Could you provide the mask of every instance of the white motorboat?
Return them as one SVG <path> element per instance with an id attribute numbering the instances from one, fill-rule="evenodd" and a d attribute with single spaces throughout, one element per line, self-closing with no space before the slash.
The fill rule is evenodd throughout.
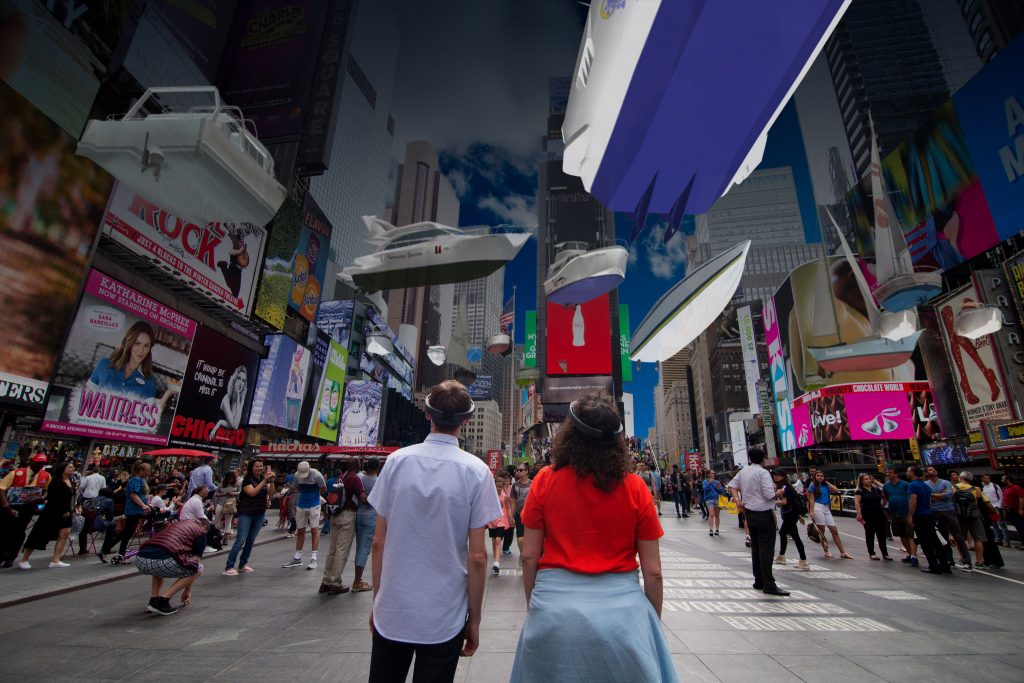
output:
<path id="1" fill-rule="evenodd" d="M 499 333 L 494 335 L 488 340 L 486 348 L 487 352 L 496 355 L 505 355 L 511 347 L 511 338 L 509 334 L 503 333 Z"/>
<path id="2" fill-rule="evenodd" d="M 564 305 L 583 304 L 614 289 L 624 280 L 628 261 L 628 250 L 620 245 L 590 249 L 586 242 L 566 242 L 556 245 L 557 255 L 549 270 L 549 277 L 544 283 L 544 290 L 549 302 Z"/>
<path id="3" fill-rule="evenodd" d="M 633 335 L 630 344 L 630 360 L 640 362 L 651 362 L 668 360 L 699 336 L 723 311 L 740 284 L 750 243 L 748 239 L 703 264 L 663 295 L 650 310 Z"/>
<path id="4" fill-rule="evenodd" d="M 150 88 L 120 120 L 90 120 L 77 147 L 77 153 L 95 162 L 135 192 L 178 216 L 195 220 L 231 223 L 246 222 L 262 226 L 271 220 L 286 197 L 286 189 L 275 179 L 272 156 L 249 129 L 240 109 L 223 105 L 217 88 L 207 86 Z M 143 105 L 154 95 L 212 93 L 214 106 L 192 107 L 185 111 L 166 110 L 160 113 L 140 115 Z"/>
<path id="5" fill-rule="evenodd" d="M 357 258 L 341 272 L 363 290 L 368 291 L 458 283 L 488 276 L 514 258 L 529 238 L 528 233 L 492 232 L 490 228 L 462 229 L 431 222 L 423 222 L 397 227 L 377 217 L 364 215 L 363 221 L 370 234 L 367 242 L 379 246 L 378 252 Z"/>

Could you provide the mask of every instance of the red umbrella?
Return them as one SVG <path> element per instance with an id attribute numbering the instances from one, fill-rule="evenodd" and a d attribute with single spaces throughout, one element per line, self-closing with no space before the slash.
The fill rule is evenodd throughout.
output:
<path id="1" fill-rule="evenodd" d="M 165 448 L 144 452 L 142 456 L 164 457 L 177 456 L 175 457 L 198 458 L 217 458 L 217 455 L 205 451 L 188 449 L 172 448 Z"/>

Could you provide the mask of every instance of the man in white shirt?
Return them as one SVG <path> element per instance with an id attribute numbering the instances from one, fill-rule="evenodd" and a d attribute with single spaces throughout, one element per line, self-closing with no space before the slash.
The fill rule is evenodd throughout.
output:
<path id="1" fill-rule="evenodd" d="M 775 549 L 776 523 L 774 512 L 776 501 L 776 491 L 772 477 L 762 466 L 765 456 L 762 449 L 752 448 L 747 452 L 750 464 L 742 469 L 729 483 L 728 487 L 738 494 L 737 506 L 742 509 L 748 523 L 754 581 L 753 587 L 769 595 L 788 596 L 789 592 L 780 590 L 776 584 L 772 570 L 772 565 Z"/>
<path id="2" fill-rule="evenodd" d="M 184 505 L 179 515 L 179 520 L 183 521 L 191 519 L 194 520 L 207 519 L 205 511 L 204 500 L 209 491 L 204 483 L 196 488 L 193 494 Z"/>
<path id="3" fill-rule="evenodd" d="M 90 465 L 87 470 L 87 475 L 80 480 L 77 492 L 77 498 L 80 502 L 95 499 L 99 493 L 100 489 L 106 486 L 105 478 L 99 474 L 95 465 Z M 89 514 L 79 536 L 79 548 L 78 555 L 85 555 L 89 552 L 87 548 L 88 540 L 88 535 L 92 530 L 92 523 L 94 519 L 94 514 Z"/>
<path id="4" fill-rule="evenodd" d="M 997 521 L 992 525 L 995 537 L 996 545 L 1002 545 L 1005 541 L 1006 547 L 1010 546 L 1008 531 L 1005 519 L 1005 514 L 1003 506 L 1003 494 L 1002 487 L 992 481 L 990 475 L 984 474 L 981 479 L 983 485 L 982 490 L 985 497 L 987 497 L 999 517 Z"/>
<path id="5" fill-rule="evenodd" d="M 424 443 L 398 450 L 390 455 L 367 500 L 378 513 L 372 550 L 374 601 L 369 620 L 373 641 L 369 682 L 404 681 L 415 654 L 414 680 L 453 681 L 460 655 L 472 657 L 478 646 L 487 559 L 485 525 L 503 514 L 489 469 L 480 459 L 458 448 L 461 426 L 470 419 L 475 407 L 464 385 L 451 379 L 433 387 L 424 404 L 433 428 Z"/>

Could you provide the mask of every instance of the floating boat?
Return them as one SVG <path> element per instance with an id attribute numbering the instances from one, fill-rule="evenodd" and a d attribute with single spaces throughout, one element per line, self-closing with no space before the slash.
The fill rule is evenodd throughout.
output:
<path id="1" fill-rule="evenodd" d="M 92 160 L 135 192 L 178 216 L 194 220 L 265 225 L 271 220 L 286 197 L 286 189 L 275 179 L 273 158 L 251 130 L 239 109 L 223 105 L 216 87 L 150 87 L 121 120 L 89 120 L 77 148 L 78 154 Z M 192 107 L 185 111 L 170 110 L 146 115 L 140 113 L 143 106 L 153 95 L 211 93 L 215 104 L 211 107 Z"/>
<path id="2" fill-rule="evenodd" d="M 634 212 L 640 230 L 648 211 L 669 215 L 670 225 L 678 225 L 684 214 L 704 213 L 732 185 L 740 182 L 761 163 L 769 130 L 843 14 L 851 0 L 735 0 L 731 1 L 675 0 L 592 1 L 574 72 L 562 133 L 564 142 L 563 171 L 582 178 L 584 187 L 609 209 Z"/>
<path id="3" fill-rule="evenodd" d="M 548 302 L 563 305 L 582 304 L 609 292 L 619 286 L 625 278 L 629 251 L 623 246 L 617 245 L 591 249 L 586 242 L 567 242 L 556 245 L 557 254 L 549 269 L 549 277 L 543 284 Z"/>
<path id="4" fill-rule="evenodd" d="M 432 345 L 427 348 L 427 358 L 436 366 L 442 366 L 446 362 L 447 352 L 445 347 L 440 345 Z"/>
<path id="5" fill-rule="evenodd" d="M 973 340 L 998 332 L 1002 327 L 1003 316 L 1000 308 L 967 300 L 963 304 L 956 316 L 954 324 L 954 329 L 957 335 Z"/>
<path id="6" fill-rule="evenodd" d="M 511 346 L 511 340 L 510 335 L 503 333 L 495 334 L 488 340 L 486 349 L 488 353 L 495 355 L 501 355 L 506 353 Z"/>
<path id="7" fill-rule="evenodd" d="M 630 347 L 630 361 L 651 362 L 668 360 L 699 336 L 725 309 L 740 284 L 750 243 L 748 239 L 703 264 L 663 295 L 647 314 L 632 337 Z"/>
<path id="8" fill-rule="evenodd" d="M 872 135 L 870 173 L 873 202 L 874 222 L 875 271 L 877 283 L 873 293 L 881 307 L 892 312 L 907 310 L 924 303 L 942 292 L 942 275 L 937 269 L 921 266 L 915 269 L 910 252 L 893 210 L 885 187 L 876 136 L 871 122 L 870 126 Z"/>
<path id="9" fill-rule="evenodd" d="M 343 269 L 342 274 L 350 278 L 359 289 L 371 291 L 457 283 L 488 276 L 514 258 L 529 238 L 528 233 L 508 232 L 492 232 L 490 228 L 462 229 L 431 222 L 423 222 L 397 227 L 375 216 L 364 216 L 362 220 L 369 232 L 368 242 L 379 247 L 377 252 L 354 259 L 352 265 Z"/>

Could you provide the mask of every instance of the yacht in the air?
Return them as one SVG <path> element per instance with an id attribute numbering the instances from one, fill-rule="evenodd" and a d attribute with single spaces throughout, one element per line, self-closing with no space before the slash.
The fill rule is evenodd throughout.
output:
<path id="1" fill-rule="evenodd" d="M 616 245 L 591 249 L 586 242 L 564 242 L 556 245 L 557 255 L 548 272 L 550 277 L 544 282 L 544 291 L 549 302 L 564 305 L 582 304 L 609 292 L 619 286 L 625 277 L 628 259 L 628 251 L 624 246 Z"/>

